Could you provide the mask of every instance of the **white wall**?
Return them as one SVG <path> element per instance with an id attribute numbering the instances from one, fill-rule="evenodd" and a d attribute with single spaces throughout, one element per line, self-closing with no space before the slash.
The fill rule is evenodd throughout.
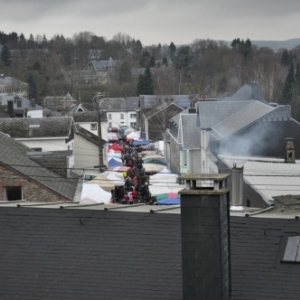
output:
<path id="1" fill-rule="evenodd" d="M 109 123 L 111 127 L 119 128 L 118 129 L 122 126 L 132 127 L 131 124 L 131 123 L 135 123 L 136 125 L 137 120 L 137 116 L 136 111 L 129 111 L 127 112 L 107 112 L 107 115 L 108 125 Z M 121 114 L 123 115 L 123 119 L 121 119 Z"/>
<path id="2" fill-rule="evenodd" d="M 74 134 L 74 168 L 93 169 L 93 167 L 99 164 L 99 153 L 98 146 L 88 141 L 84 138 L 78 134 Z"/>
<path id="3" fill-rule="evenodd" d="M 43 110 L 41 109 L 39 110 L 29 110 L 27 113 L 27 117 L 34 118 L 43 118 Z"/>
<path id="4" fill-rule="evenodd" d="M 73 150 L 73 140 L 72 140 L 67 143 L 66 144 L 65 139 L 60 139 L 56 138 L 58 139 L 14 139 L 20 142 L 30 148 L 42 148 L 43 153 L 44 152 L 51 151 L 56 151 Z"/>
<path id="5" fill-rule="evenodd" d="M 98 126 L 97 122 L 77 122 L 75 123 L 81 126 L 81 127 L 97 136 L 98 136 Z M 108 141 L 108 126 L 107 122 L 101 122 L 101 131 L 102 139 L 106 141 Z M 92 130 L 91 124 L 97 125 L 97 130 Z"/>

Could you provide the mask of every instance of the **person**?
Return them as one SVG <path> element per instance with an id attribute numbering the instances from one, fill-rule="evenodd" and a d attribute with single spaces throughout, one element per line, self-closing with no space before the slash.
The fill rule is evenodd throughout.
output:
<path id="1" fill-rule="evenodd" d="M 135 202 L 138 197 L 138 192 L 135 187 L 132 192 L 132 194 L 134 202 Z"/>
<path id="2" fill-rule="evenodd" d="M 133 198 L 132 191 L 129 191 L 127 195 L 128 195 L 128 204 L 133 204 Z"/>

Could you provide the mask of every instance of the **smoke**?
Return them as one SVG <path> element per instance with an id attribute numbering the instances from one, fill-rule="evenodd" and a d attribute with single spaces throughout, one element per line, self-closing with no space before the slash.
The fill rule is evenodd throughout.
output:
<path id="1" fill-rule="evenodd" d="M 219 154 L 224 155 L 254 156 L 275 157 L 284 157 L 285 140 L 286 136 L 282 126 L 283 122 L 259 122 L 250 128 L 246 129 L 235 135 L 225 140 L 220 142 L 219 150 Z"/>

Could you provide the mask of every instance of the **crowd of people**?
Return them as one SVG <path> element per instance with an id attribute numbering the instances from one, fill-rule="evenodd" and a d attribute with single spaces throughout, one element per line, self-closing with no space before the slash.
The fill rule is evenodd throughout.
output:
<path id="1" fill-rule="evenodd" d="M 128 171 L 123 173 L 125 179 L 125 183 L 124 187 L 120 187 L 116 188 L 115 193 L 115 199 L 117 203 L 128 204 L 140 203 L 141 202 L 151 204 L 152 200 L 151 194 L 149 190 L 149 176 L 146 175 L 145 169 L 143 166 L 143 161 L 141 153 L 144 150 L 142 146 L 137 146 L 133 145 L 133 141 L 127 141 L 123 140 L 122 143 L 123 148 L 122 153 L 122 161 L 124 166 L 129 167 Z"/>

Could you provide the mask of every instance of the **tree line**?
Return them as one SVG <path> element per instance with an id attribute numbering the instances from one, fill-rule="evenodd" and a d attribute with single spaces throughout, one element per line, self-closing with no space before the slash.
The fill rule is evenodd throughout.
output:
<path id="1" fill-rule="evenodd" d="M 29 83 L 31 90 L 30 96 L 40 103 L 46 95 L 64 95 L 69 92 L 77 99 L 83 102 L 88 102 L 97 91 L 102 91 L 113 97 L 136 96 L 140 94 L 156 94 L 163 95 L 186 94 L 198 94 L 206 97 L 219 98 L 231 94 L 245 84 L 255 82 L 259 83 L 262 95 L 267 101 L 292 105 L 295 116 L 299 119 L 297 111 L 300 96 L 299 69 L 299 56 L 300 46 L 289 51 L 285 49 L 276 52 L 269 48 L 260 48 L 253 45 L 250 39 L 244 40 L 240 38 L 234 39 L 231 44 L 209 40 L 197 39 L 189 45 L 176 45 L 173 41 L 169 44 L 147 45 L 142 45 L 141 41 L 123 33 L 118 33 L 110 41 L 102 36 L 98 36 L 90 32 L 81 32 L 76 34 L 71 38 L 66 38 L 62 35 L 56 35 L 49 40 L 45 35 L 35 37 L 31 34 L 27 40 L 23 34 L 12 33 L 6 34 L 0 31 L 0 42 L 2 46 L 0 66 L 1 73 L 9 75 Z M 116 67 L 110 81 L 104 84 L 93 84 L 73 83 L 69 76 L 70 72 L 75 72 L 83 70 L 91 60 L 107 60 L 111 57 L 117 62 Z"/>

